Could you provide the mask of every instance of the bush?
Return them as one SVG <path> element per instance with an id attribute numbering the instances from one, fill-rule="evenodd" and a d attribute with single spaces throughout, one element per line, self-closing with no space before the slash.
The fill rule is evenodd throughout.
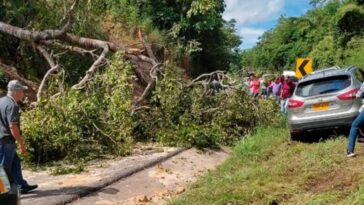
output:
<path id="1" fill-rule="evenodd" d="M 171 65 L 166 68 L 164 79 L 158 83 L 152 102 L 153 106 L 150 110 L 145 110 L 138 113 L 135 117 L 137 124 L 134 134 L 140 138 L 147 140 L 152 140 L 161 142 L 167 145 L 180 146 L 213 147 L 219 144 L 231 145 L 242 138 L 247 134 L 255 130 L 256 126 L 270 124 L 277 122 L 277 105 L 272 101 L 261 100 L 253 99 L 243 92 L 238 90 L 231 90 L 226 93 L 222 92 L 215 96 L 211 97 L 202 97 L 203 90 L 199 87 L 189 88 L 184 80 L 183 73 Z"/>
<path id="2" fill-rule="evenodd" d="M 116 54 L 103 74 L 97 74 L 95 78 L 84 91 L 74 90 L 67 91 L 63 96 L 47 101 L 43 101 L 35 108 L 24 113 L 22 126 L 26 140 L 30 147 L 33 148 L 30 152 L 30 160 L 33 162 L 46 162 L 52 160 L 66 159 L 71 160 L 88 159 L 98 155 L 107 153 L 116 154 L 125 154 L 130 150 L 132 141 L 131 134 L 133 127 L 133 123 L 130 114 L 130 110 L 132 86 L 128 82 L 130 76 L 131 66 L 123 61 L 121 54 Z"/>
<path id="3" fill-rule="evenodd" d="M 165 145 L 191 147 L 215 147 L 220 144 L 231 145 L 253 131 L 260 125 L 275 123 L 277 107 L 273 101 L 259 100 L 249 97 L 246 93 L 239 90 L 231 90 L 219 93 L 212 97 L 202 97 L 204 90 L 199 86 L 189 87 L 184 77 L 184 72 L 171 64 L 166 64 L 164 78 L 159 80 L 155 91 L 151 97 L 149 105 L 150 109 L 141 110 L 131 117 L 130 112 L 133 86 L 130 84 L 131 66 L 123 61 L 121 54 L 116 54 L 107 68 L 93 79 L 83 91 L 75 90 L 68 90 L 63 96 L 47 101 L 42 101 L 36 108 L 24 113 L 24 122 L 22 126 L 28 144 L 31 148 L 30 162 L 44 163 L 49 161 L 66 159 L 75 162 L 88 160 L 103 154 L 113 154 L 120 155 L 128 153 L 134 140 L 160 142 Z M 55 86 L 49 86 L 49 96 Z"/>

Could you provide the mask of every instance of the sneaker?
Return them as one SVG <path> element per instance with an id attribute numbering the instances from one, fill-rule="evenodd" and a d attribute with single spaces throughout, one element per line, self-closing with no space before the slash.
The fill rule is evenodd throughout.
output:
<path id="1" fill-rule="evenodd" d="M 352 152 L 348 152 L 347 155 L 348 158 L 353 157 L 357 156 L 356 155 L 356 154 Z"/>
<path id="2" fill-rule="evenodd" d="M 28 192 L 33 190 L 37 188 L 39 186 L 37 185 L 27 185 L 29 186 L 20 189 L 22 195 L 23 194 L 27 194 Z"/>

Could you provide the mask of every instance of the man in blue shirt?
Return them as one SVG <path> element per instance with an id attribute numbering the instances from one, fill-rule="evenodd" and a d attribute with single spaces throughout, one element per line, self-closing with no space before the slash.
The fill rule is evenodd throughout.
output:
<path id="1" fill-rule="evenodd" d="M 19 144 L 21 153 L 22 155 L 26 153 L 26 148 L 25 143 L 21 135 L 20 126 L 20 120 L 19 107 L 17 103 L 23 99 L 24 95 L 24 91 L 28 87 L 21 85 L 20 81 L 15 80 L 11 80 L 8 84 L 8 91 L 7 96 L 0 98 L 0 166 L 3 166 L 8 173 L 10 173 L 10 177 L 13 182 L 19 185 L 22 195 L 32 190 L 37 188 L 37 185 L 29 185 L 24 179 L 22 175 L 20 159 L 16 152 L 16 142 Z"/>

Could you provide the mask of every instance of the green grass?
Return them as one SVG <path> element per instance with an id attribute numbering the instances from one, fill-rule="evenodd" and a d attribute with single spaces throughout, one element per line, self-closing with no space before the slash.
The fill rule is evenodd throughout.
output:
<path id="1" fill-rule="evenodd" d="M 244 139 L 236 146 L 232 155 L 222 166 L 201 179 L 191 187 L 189 191 L 172 201 L 171 205 L 186 204 L 275 204 L 308 204 L 312 205 L 331 204 L 364 204 L 364 163 L 361 144 L 357 144 L 358 157 L 350 159 L 345 157 L 346 137 L 340 137 L 317 143 L 299 143 L 290 141 L 287 127 L 274 128 L 259 129 L 257 133 Z"/>

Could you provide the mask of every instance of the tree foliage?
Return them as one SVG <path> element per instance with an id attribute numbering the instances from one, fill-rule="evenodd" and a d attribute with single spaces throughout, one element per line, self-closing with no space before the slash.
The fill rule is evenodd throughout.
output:
<path id="1" fill-rule="evenodd" d="M 65 95 L 49 101 L 43 101 L 35 108 L 29 110 L 23 114 L 23 121 L 22 126 L 24 135 L 28 144 L 32 148 L 30 161 L 39 163 L 67 158 L 66 159 L 75 162 L 80 159 L 85 159 L 103 154 L 123 154 L 128 153 L 131 147 L 133 123 L 130 114 L 130 108 L 132 96 L 132 85 L 129 83 L 132 69 L 131 65 L 123 61 L 121 53 L 114 55 L 112 62 L 103 73 L 99 73 L 89 86 L 87 87 L 85 92 L 77 90 L 71 90 L 65 93 Z"/>
<path id="2" fill-rule="evenodd" d="M 340 66 L 350 64 L 361 66 L 362 64 L 360 60 L 354 57 L 353 42 L 363 38 L 363 26 L 364 15 L 362 1 L 352 0 L 312 0 L 311 3 L 316 7 L 300 17 L 281 17 L 277 25 L 277 27 L 265 33 L 261 38 L 257 46 L 250 50 L 243 52 L 242 57 L 242 62 L 245 67 L 251 67 L 255 69 L 272 70 L 277 71 L 287 69 L 292 71 L 295 67 L 295 59 L 298 57 L 312 57 L 314 60 L 314 65 L 315 69 L 336 65 Z M 357 50 L 362 48 L 354 48 Z"/>
<path id="3" fill-rule="evenodd" d="M 230 90 L 227 94 L 223 92 L 218 93 L 216 96 L 202 97 L 204 91 L 202 87 L 191 87 L 187 85 L 183 77 L 183 72 L 179 69 L 170 67 L 166 70 L 165 79 L 158 86 L 153 97 L 151 109 L 145 110 L 138 112 L 136 116 L 137 122 L 134 135 L 161 142 L 168 145 L 205 147 L 208 146 L 213 147 L 219 144 L 231 145 L 241 139 L 248 133 L 252 132 L 259 125 L 273 124 L 277 122 L 277 107 L 275 102 L 255 99 L 248 96 L 248 94 L 239 90 Z"/>
<path id="4" fill-rule="evenodd" d="M 223 0 L 188 0 L 180 1 L 164 0 L 162 1 L 147 1 L 137 4 L 141 15 L 152 20 L 154 26 L 166 32 L 171 39 L 179 46 L 182 57 L 191 55 L 193 69 L 191 74 L 197 74 L 219 69 L 226 70 L 229 68 L 230 64 L 239 65 L 239 61 L 235 57 L 235 51 L 241 43 L 240 39 L 235 33 L 235 21 L 226 22 L 221 16 L 224 11 L 225 5 Z"/>

